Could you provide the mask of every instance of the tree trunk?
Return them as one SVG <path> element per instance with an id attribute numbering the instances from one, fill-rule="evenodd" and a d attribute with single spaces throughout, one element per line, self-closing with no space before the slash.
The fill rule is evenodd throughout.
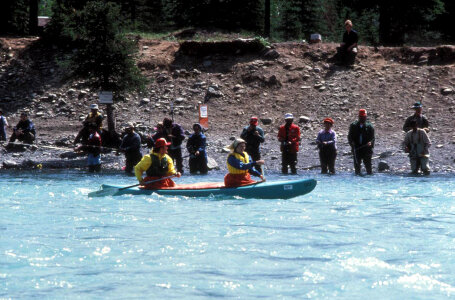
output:
<path id="1" fill-rule="evenodd" d="M 270 0 L 265 0 L 265 5 L 264 24 L 264 36 L 266 37 L 270 37 L 270 16 L 271 12 L 270 5 L 271 5 Z"/>
<path id="2" fill-rule="evenodd" d="M 38 31 L 38 6 L 39 0 L 29 0 L 29 34 L 34 35 L 36 35 Z"/>

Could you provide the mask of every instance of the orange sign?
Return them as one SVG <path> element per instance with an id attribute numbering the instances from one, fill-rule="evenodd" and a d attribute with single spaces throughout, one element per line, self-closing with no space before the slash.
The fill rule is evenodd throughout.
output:
<path id="1" fill-rule="evenodd" d="M 208 105 L 204 104 L 200 104 L 199 107 L 199 122 L 201 126 L 205 129 L 208 129 Z"/>

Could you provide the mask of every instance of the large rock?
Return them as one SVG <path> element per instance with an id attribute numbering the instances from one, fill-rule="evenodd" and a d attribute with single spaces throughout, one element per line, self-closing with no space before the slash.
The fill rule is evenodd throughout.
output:
<path id="1" fill-rule="evenodd" d="M 383 172 L 390 169 L 390 167 L 388 163 L 384 161 L 381 160 L 378 164 L 378 170 L 379 172 Z"/>

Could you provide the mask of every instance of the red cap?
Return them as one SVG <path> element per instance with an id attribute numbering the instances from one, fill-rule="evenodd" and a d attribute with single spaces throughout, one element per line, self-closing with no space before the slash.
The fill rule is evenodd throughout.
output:
<path id="1" fill-rule="evenodd" d="M 160 148 L 164 146 L 168 146 L 172 143 L 166 141 L 165 138 L 159 138 L 155 143 L 154 148 Z"/>
<path id="2" fill-rule="evenodd" d="M 329 118 L 325 118 L 323 121 L 325 124 L 326 122 L 332 124 L 333 126 L 334 122 L 333 119 Z"/>
<path id="3" fill-rule="evenodd" d="M 359 112 L 359 117 L 366 117 L 367 115 L 367 111 L 364 109 L 360 109 Z"/>
<path id="4" fill-rule="evenodd" d="M 256 126 L 258 125 L 258 118 L 256 117 L 251 117 L 250 120 L 250 124 Z"/>

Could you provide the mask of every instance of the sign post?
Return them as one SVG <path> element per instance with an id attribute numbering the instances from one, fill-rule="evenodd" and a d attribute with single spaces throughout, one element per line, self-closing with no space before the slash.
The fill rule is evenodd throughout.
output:
<path id="1" fill-rule="evenodd" d="M 202 127 L 207 130 L 209 126 L 208 123 L 208 105 L 206 104 L 200 104 L 199 107 L 199 122 Z"/>
<path id="2" fill-rule="evenodd" d="M 108 125 L 108 131 L 111 133 L 115 132 L 115 119 L 112 106 L 113 104 L 113 95 L 112 91 L 101 91 L 99 94 L 99 103 L 102 104 L 106 104 L 107 121 Z"/>

